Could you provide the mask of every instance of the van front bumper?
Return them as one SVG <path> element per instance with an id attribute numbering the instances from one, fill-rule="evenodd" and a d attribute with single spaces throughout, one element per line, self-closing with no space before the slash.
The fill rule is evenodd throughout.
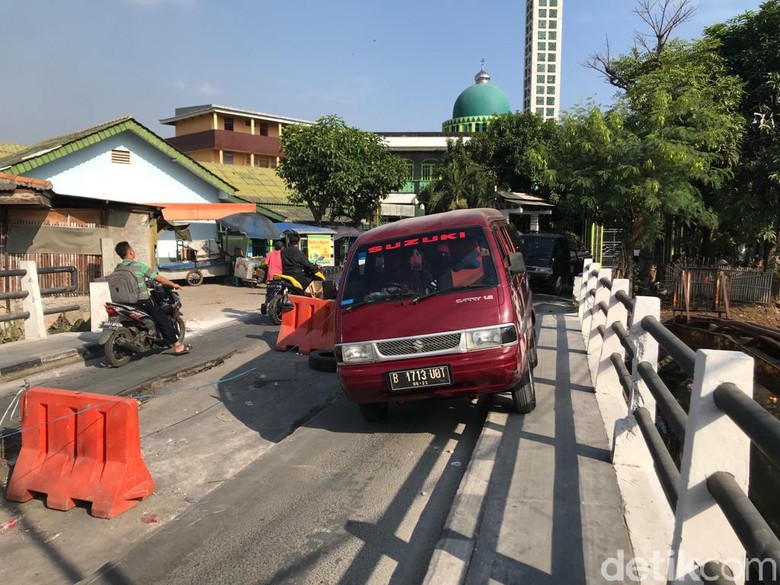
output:
<path id="1" fill-rule="evenodd" d="M 338 365 L 338 374 L 343 391 L 351 401 L 358 403 L 405 401 L 433 398 L 441 398 L 496 393 L 510 390 L 518 384 L 525 369 L 520 365 L 526 361 L 520 359 L 523 355 L 521 348 L 518 344 L 508 346 L 478 351 L 356 365 Z M 401 391 L 390 391 L 389 372 L 440 365 L 450 365 L 452 385 L 436 387 L 425 387 Z"/>

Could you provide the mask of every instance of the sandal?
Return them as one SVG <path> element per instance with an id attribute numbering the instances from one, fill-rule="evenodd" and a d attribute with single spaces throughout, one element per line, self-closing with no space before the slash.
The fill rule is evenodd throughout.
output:
<path id="1" fill-rule="evenodd" d="M 180 351 L 172 351 L 173 355 L 181 355 L 189 353 L 192 349 L 192 345 L 187 344 L 185 346 L 184 344 L 184 349 Z"/>

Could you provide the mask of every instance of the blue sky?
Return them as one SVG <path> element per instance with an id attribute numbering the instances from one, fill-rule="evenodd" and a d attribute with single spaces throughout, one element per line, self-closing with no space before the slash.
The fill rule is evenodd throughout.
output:
<path id="1" fill-rule="evenodd" d="M 173 115 L 176 107 L 211 103 L 310 120 L 326 114 L 338 114 L 350 125 L 373 131 L 439 131 L 459 93 L 471 84 L 483 57 L 494 84 L 506 92 L 513 110 L 522 109 L 524 0 L 0 0 L 0 53 L 3 59 L 3 89 L 0 93 L 0 142 L 31 143 L 129 114 L 164 138 L 172 135 L 172 127 L 160 125 L 159 120 Z M 644 26 L 634 14 L 635 0 L 564 0 L 562 105 L 565 110 L 590 98 L 603 105 L 612 101 L 613 90 L 596 72 L 582 65 L 589 55 L 609 46 L 613 55 L 629 50 L 634 32 Z M 761 0 L 699 0 L 696 18 L 678 30 L 683 38 L 700 37 L 703 27 L 760 7 Z"/>

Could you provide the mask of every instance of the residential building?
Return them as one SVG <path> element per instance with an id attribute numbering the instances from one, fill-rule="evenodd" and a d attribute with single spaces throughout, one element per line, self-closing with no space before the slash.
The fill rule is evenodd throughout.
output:
<path id="1" fill-rule="evenodd" d="M 557 119 L 560 111 L 561 46 L 563 26 L 562 11 L 563 0 L 526 0 L 526 14 L 524 64 L 524 86 L 523 111 L 530 111 L 540 115 L 545 119 Z"/>
<path id="2" fill-rule="evenodd" d="M 169 143 L 199 162 L 265 168 L 276 168 L 280 155 L 280 139 L 285 127 L 290 125 L 313 124 L 309 121 L 217 105 L 204 105 L 176 108 L 174 116 L 159 121 L 163 124 L 174 126 L 176 136 L 167 139 Z"/>

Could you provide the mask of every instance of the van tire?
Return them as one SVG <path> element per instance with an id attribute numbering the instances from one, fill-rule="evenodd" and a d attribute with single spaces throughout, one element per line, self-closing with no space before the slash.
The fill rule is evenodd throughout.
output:
<path id="1" fill-rule="evenodd" d="M 335 354 L 333 350 L 312 350 L 309 355 L 308 362 L 310 368 L 317 371 L 333 373 L 337 372 L 337 363 Z"/>
<path id="2" fill-rule="evenodd" d="M 532 332 L 531 339 L 529 346 L 529 353 L 528 362 L 531 369 L 535 369 L 538 364 L 538 357 L 537 346 L 535 338 L 535 334 L 536 333 Z"/>
<path id="3" fill-rule="evenodd" d="M 511 391 L 513 404 L 516 411 L 521 414 L 527 414 L 533 411 L 536 407 L 535 384 L 531 368 L 527 367 L 523 380 Z"/>
<path id="4" fill-rule="evenodd" d="M 386 402 L 379 403 L 359 403 L 358 406 L 362 416 L 368 422 L 374 423 L 375 422 L 379 422 L 383 420 L 387 417 L 389 404 Z"/>
<path id="5" fill-rule="evenodd" d="M 562 276 L 556 276 L 554 280 L 553 291 L 556 296 L 561 296 L 563 292 L 563 288 L 564 284 Z"/>

